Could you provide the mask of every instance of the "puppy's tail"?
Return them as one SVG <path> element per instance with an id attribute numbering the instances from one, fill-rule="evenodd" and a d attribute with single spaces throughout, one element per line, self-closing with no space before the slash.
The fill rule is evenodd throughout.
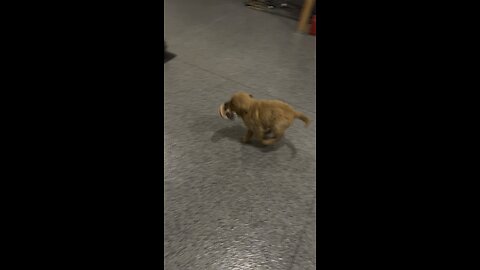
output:
<path id="1" fill-rule="evenodd" d="M 305 123 L 305 127 L 309 127 L 308 126 L 310 123 L 310 119 L 304 114 L 300 112 L 295 112 L 295 118 L 297 118 L 301 120 Z"/>

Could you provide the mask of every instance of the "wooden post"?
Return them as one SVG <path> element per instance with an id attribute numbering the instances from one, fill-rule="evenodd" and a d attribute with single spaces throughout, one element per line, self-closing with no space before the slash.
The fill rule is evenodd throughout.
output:
<path id="1" fill-rule="evenodd" d="M 308 24 L 312 14 L 313 9 L 315 5 L 316 0 L 305 0 L 303 5 L 302 8 L 299 21 L 297 30 L 304 33 L 308 32 Z"/>

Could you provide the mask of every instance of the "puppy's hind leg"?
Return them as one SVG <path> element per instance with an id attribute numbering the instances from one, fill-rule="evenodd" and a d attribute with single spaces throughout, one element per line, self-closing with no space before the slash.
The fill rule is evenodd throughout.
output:
<path id="1" fill-rule="evenodd" d="M 281 129 L 278 128 L 274 128 L 272 131 L 273 135 L 273 138 L 266 138 L 262 139 L 262 144 L 266 145 L 270 145 L 274 144 L 280 140 L 283 137 L 285 129 L 281 128 Z"/>

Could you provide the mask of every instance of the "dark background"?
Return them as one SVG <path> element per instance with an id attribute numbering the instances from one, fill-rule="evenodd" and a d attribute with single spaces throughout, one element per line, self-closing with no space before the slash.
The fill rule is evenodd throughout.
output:
<path id="1" fill-rule="evenodd" d="M 28 251 L 37 262 L 45 262 L 52 266 L 68 264 L 117 266 L 161 265 L 161 199 L 159 195 L 162 189 L 162 72 L 161 49 L 163 41 L 162 7 L 127 4 L 109 5 L 65 4 L 61 6 L 23 6 L 15 21 L 16 35 L 7 41 L 22 45 L 8 51 L 23 67 L 21 95 L 27 104 L 22 121 L 27 138 L 18 143 L 27 157 L 20 170 L 29 174 L 22 183 L 22 197 L 26 198 L 16 211 L 23 216 L 17 220 L 26 228 L 17 234 L 34 249 Z M 406 224 L 410 222 L 428 224 L 425 216 L 419 215 L 420 194 L 425 194 L 425 182 L 413 180 L 418 176 L 415 170 L 427 167 L 426 149 L 431 139 L 420 119 L 426 94 L 415 87 L 422 78 L 409 74 L 432 70 L 420 49 L 425 47 L 418 25 L 423 22 L 419 19 L 403 20 L 406 10 L 398 10 L 395 4 L 383 7 L 388 13 L 360 4 L 327 7 L 328 3 L 322 3 L 319 12 L 324 12 L 317 22 L 320 26 L 318 49 L 318 115 L 324 115 L 323 130 L 318 132 L 318 195 L 319 217 L 317 221 L 320 238 L 319 264 L 339 263 L 331 258 L 351 258 L 350 262 L 380 263 L 380 257 L 394 258 L 389 262 L 406 259 L 397 252 L 408 246 L 410 251 L 420 249 L 416 244 L 418 231 Z M 404 217 L 405 223 L 395 222 Z"/>

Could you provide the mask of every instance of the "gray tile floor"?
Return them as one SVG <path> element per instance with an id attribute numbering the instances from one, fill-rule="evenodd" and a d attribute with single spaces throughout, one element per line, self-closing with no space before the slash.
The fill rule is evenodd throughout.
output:
<path id="1" fill-rule="evenodd" d="M 165 36 L 169 50 L 177 56 L 165 64 L 165 150 L 164 265 L 166 270 L 253 269 L 315 269 L 315 224 L 316 220 L 315 195 L 315 135 L 317 122 L 315 104 L 315 37 L 296 33 L 296 21 L 245 8 L 242 0 L 165 0 Z M 256 143 L 247 146 L 239 142 L 245 131 L 241 120 L 230 121 L 221 119 L 217 113 L 218 106 L 238 90 L 248 91 L 258 98 L 278 98 L 286 101 L 312 118 L 314 122 L 307 128 L 298 120 L 289 128 L 283 141 L 274 147 L 261 147 Z"/>

